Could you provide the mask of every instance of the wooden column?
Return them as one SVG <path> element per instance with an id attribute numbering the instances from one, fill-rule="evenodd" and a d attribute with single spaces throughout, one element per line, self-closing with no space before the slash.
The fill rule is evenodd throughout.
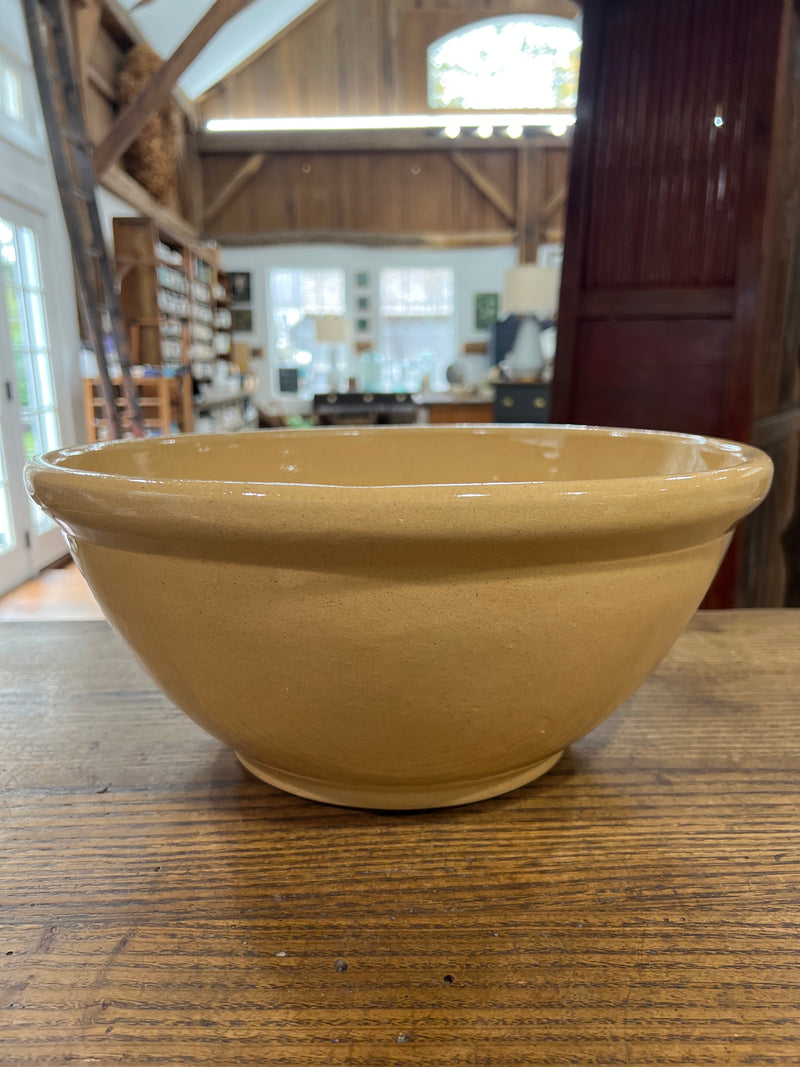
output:
<path id="1" fill-rule="evenodd" d="M 542 240 L 541 210 L 544 197 L 543 149 L 536 147 L 521 147 L 518 152 L 517 181 L 517 223 L 519 263 L 528 263 L 535 262 L 538 247 Z"/>

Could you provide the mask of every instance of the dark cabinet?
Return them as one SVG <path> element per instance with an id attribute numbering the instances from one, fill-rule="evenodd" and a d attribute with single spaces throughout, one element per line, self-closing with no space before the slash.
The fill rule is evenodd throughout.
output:
<path id="1" fill-rule="evenodd" d="M 495 386 L 494 419 L 495 423 L 543 423 L 549 421 L 550 399 L 550 388 L 549 384 L 531 383 L 500 383 Z"/>

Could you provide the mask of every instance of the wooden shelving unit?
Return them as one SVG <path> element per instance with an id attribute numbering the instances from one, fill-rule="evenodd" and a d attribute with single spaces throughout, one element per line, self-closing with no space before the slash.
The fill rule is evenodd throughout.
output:
<path id="1" fill-rule="evenodd" d="M 230 355 L 230 331 L 216 326 L 219 307 L 227 299 L 227 287 L 220 271 L 216 247 L 178 243 L 149 217 L 114 218 L 113 223 L 117 268 L 121 281 L 121 300 L 126 322 L 131 335 L 132 361 L 153 366 L 181 367 L 189 365 L 196 380 L 212 380 L 217 358 Z"/>
<path id="2" fill-rule="evenodd" d="M 131 359 L 147 432 L 163 434 L 196 430 L 213 431 L 258 425 L 251 397 L 256 385 L 248 380 L 236 394 L 221 390 L 210 399 L 194 393 L 213 390 L 219 359 L 231 360 L 230 290 L 226 274 L 220 270 L 217 247 L 194 243 L 182 243 L 148 217 L 120 217 L 113 220 L 116 265 L 120 283 L 120 300 L 130 340 Z M 107 432 L 97 379 L 88 378 L 83 382 L 87 431 L 90 441 L 102 439 Z M 115 381 L 115 389 L 119 395 L 119 382 Z M 136 374 L 137 364 L 143 373 Z"/>
<path id="3" fill-rule="evenodd" d="M 147 377 L 136 380 L 145 431 L 151 434 L 169 435 L 175 432 L 191 432 L 194 425 L 194 414 L 191 376 L 185 372 L 174 376 Z M 98 378 L 84 378 L 84 406 L 88 440 L 92 443 L 111 437 Z M 112 381 L 119 408 L 124 409 L 125 403 L 122 396 L 121 379 L 116 377 Z"/>

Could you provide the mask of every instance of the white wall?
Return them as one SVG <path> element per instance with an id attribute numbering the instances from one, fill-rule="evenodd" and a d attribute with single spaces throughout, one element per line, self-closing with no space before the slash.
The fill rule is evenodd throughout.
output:
<path id="1" fill-rule="evenodd" d="M 517 252 L 515 247 L 446 250 L 378 248 L 347 245 L 274 245 L 222 249 L 222 265 L 226 270 L 251 271 L 251 297 L 253 313 L 253 332 L 248 334 L 236 334 L 234 340 L 246 342 L 268 354 L 272 349 L 271 327 L 267 306 L 270 269 L 282 267 L 338 267 L 344 269 L 347 283 L 348 314 L 355 320 L 355 274 L 361 272 L 368 273 L 375 319 L 378 273 L 383 267 L 449 267 L 454 271 L 455 294 L 456 344 L 454 358 L 461 352 L 465 342 L 488 341 L 488 331 L 476 330 L 474 322 L 476 293 L 501 293 L 505 271 L 517 263 Z M 261 383 L 260 402 L 268 402 L 275 393 L 274 368 Z M 281 396 L 283 406 L 291 406 L 286 397 Z"/>

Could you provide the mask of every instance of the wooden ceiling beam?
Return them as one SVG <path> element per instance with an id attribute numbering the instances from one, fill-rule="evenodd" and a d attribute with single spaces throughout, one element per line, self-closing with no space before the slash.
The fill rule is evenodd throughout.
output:
<path id="1" fill-rule="evenodd" d="M 236 247 L 240 246 L 311 243 L 332 243 L 376 246 L 447 248 L 513 245 L 516 239 L 516 231 L 512 229 L 497 230 L 455 231 L 436 231 L 412 233 L 374 233 L 366 231 L 333 230 L 317 231 L 274 231 L 239 233 L 214 233 L 213 237 L 220 245 Z"/>
<path id="2" fill-rule="evenodd" d="M 168 99 L 176 85 L 178 79 L 220 29 L 234 16 L 247 7 L 254 0 L 217 0 L 199 20 L 134 100 L 122 111 L 109 131 L 95 149 L 94 162 L 98 180 L 101 180 L 106 171 L 118 160 L 140 132 L 150 116 Z"/>
<path id="3" fill-rule="evenodd" d="M 541 210 L 541 216 L 542 220 L 547 220 L 566 203 L 568 192 L 567 184 L 565 184 L 554 192 L 548 200 L 544 204 Z"/>
<path id="4" fill-rule="evenodd" d="M 516 225 L 517 218 L 515 209 L 505 195 L 490 178 L 486 175 L 460 151 L 454 151 L 448 154 L 451 162 L 512 226 Z"/>
<path id="5" fill-rule="evenodd" d="M 193 244 L 199 241 L 198 230 L 175 212 L 159 203 L 137 182 L 118 166 L 112 166 L 103 177 L 101 184 L 140 213 L 152 217 L 160 228 L 178 242 L 186 244 Z"/>
<path id="6" fill-rule="evenodd" d="M 107 27 L 111 24 L 117 34 L 120 34 L 134 44 L 149 44 L 148 40 L 126 8 L 117 0 L 101 0 L 103 11 L 103 20 Z M 197 115 L 194 103 L 179 86 L 175 86 L 173 93 L 174 98 L 186 117 L 189 124 L 194 130 L 197 126 Z M 113 97 L 116 101 L 116 91 Z"/>
<path id="7" fill-rule="evenodd" d="M 237 169 L 232 176 L 221 189 L 206 210 L 204 214 L 204 225 L 208 226 L 239 193 L 244 189 L 247 184 L 261 169 L 268 157 L 266 153 L 256 153 L 249 156 Z"/>

